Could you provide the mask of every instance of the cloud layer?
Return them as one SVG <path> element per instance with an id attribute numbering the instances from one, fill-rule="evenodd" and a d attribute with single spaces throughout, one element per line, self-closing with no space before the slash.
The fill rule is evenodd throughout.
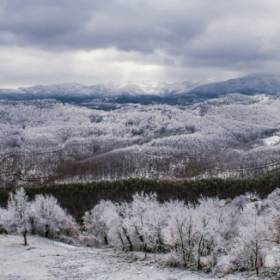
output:
<path id="1" fill-rule="evenodd" d="M 182 0 L 78 0 L 16 0 L 0 0 L 0 85 L 12 86 L 76 81 L 88 84 L 110 81 L 153 79 L 160 81 L 169 81 L 195 79 L 203 79 L 208 77 L 227 78 L 258 71 L 278 72 L 280 44 L 280 2 L 276 0 L 237 0 L 233 1 L 205 0 L 188 1 Z"/>

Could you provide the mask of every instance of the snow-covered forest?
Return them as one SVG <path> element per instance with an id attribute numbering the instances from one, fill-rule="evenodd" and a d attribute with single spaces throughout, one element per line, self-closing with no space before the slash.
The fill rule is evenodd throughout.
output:
<path id="1" fill-rule="evenodd" d="M 2 233 L 18 233 L 22 235 L 24 244 L 28 245 L 28 235 L 37 235 L 67 242 L 79 246 L 100 247 L 109 246 L 118 250 L 143 252 L 144 259 L 148 254 L 153 254 L 155 262 L 158 259 L 166 266 L 176 266 L 209 272 L 218 277 L 240 270 L 254 270 L 256 274 L 262 273 L 265 267 L 280 267 L 279 247 L 280 239 L 280 188 L 276 189 L 265 199 L 261 200 L 256 194 L 248 193 L 230 200 L 224 200 L 203 197 L 195 204 L 190 203 L 186 204 L 180 201 L 167 201 L 159 204 L 156 193 L 145 194 L 136 193 L 130 203 L 126 202 L 114 203 L 110 201 L 100 201 L 92 210 L 85 213 L 82 224 L 78 224 L 65 210 L 61 208 L 54 197 L 50 196 L 37 195 L 34 200 L 29 201 L 24 189 L 20 188 L 15 193 L 11 193 L 7 208 L 0 208 L 0 227 Z"/>
<path id="2" fill-rule="evenodd" d="M 39 184 L 53 182 L 82 181 L 136 177 L 161 178 L 193 178 L 214 176 L 223 177 L 239 177 L 254 176 L 279 166 L 280 156 L 279 152 L 280 134 L 279 130 L 280 120 L 280 100 L 278 96 L 267 96 L 263 95 L 249 96 L 233 94 L 190 106 L 149 105 L 129 104 L 112 111 L 95 110 L 68 104 L 64 104 L 54 100 L 16 101 L 0 101 L 0 176 L 2 186 L 13 185 Z"/>

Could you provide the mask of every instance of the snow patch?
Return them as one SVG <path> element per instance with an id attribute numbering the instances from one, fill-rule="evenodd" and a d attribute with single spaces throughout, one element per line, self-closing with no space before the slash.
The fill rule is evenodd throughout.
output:
<path id="1" fill-rule="evenodd" d="M 280 140 L 280 137 L 278 136 L 274 136 L 270 137 L 263 139 L 263 142 L 265 146 L 273 146 L 279 144 Z"/>

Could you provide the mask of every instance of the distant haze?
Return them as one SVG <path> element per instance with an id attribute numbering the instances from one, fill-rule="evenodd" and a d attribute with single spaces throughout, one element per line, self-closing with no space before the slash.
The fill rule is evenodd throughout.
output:
<path id="1" fill-rule="evenodd" d="M 234 1 L 204 0 L 189 1 L 179 0 L 93 0 L 50 0 L 46 1 L 40 0 L 0 0 L 0 88 L 14 88 L 39 84 L 45 85 L 72 82 L 88 85 L 111 82 L 142 81 L 171 82 L 190 80 L 204 80 L 210 78 L 225 80 L 249 74 L 262 72 L 279 73 L 280 47 L 280 0 L 238 0 Z"/>

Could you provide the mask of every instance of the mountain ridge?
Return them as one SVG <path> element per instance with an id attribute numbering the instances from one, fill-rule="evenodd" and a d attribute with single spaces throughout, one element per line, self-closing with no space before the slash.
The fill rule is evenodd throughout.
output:
<path id="1" fill-rule="evenodd" d="M 172 83 L 158 82 L 128 82 L 121 84 L 115 83 L 99 84 L 87 86 L 79 83 L 68 83 L 53 85 L 37 85 L 30 87 L 21 87 L 17 89 L 0 89 L 0 99 L 12 100 L 54 99 L 59 100 L 65 103 L 73 103 L 82 104 L 85 106 L 96 105 L 96 103 L 123 104 L 127 103 L 154 104 L 154 103 L 176 105 L 180 104 L 185 105 L 189 105 L 232 93 L 239 93 L 245 95 L 265 94 L 274 95 L 280 93 L 280 76 L 273 74 L 250 75 L 225 81 L 216 81 L 212 79 L 201 81 L 189 81 Z"/>

